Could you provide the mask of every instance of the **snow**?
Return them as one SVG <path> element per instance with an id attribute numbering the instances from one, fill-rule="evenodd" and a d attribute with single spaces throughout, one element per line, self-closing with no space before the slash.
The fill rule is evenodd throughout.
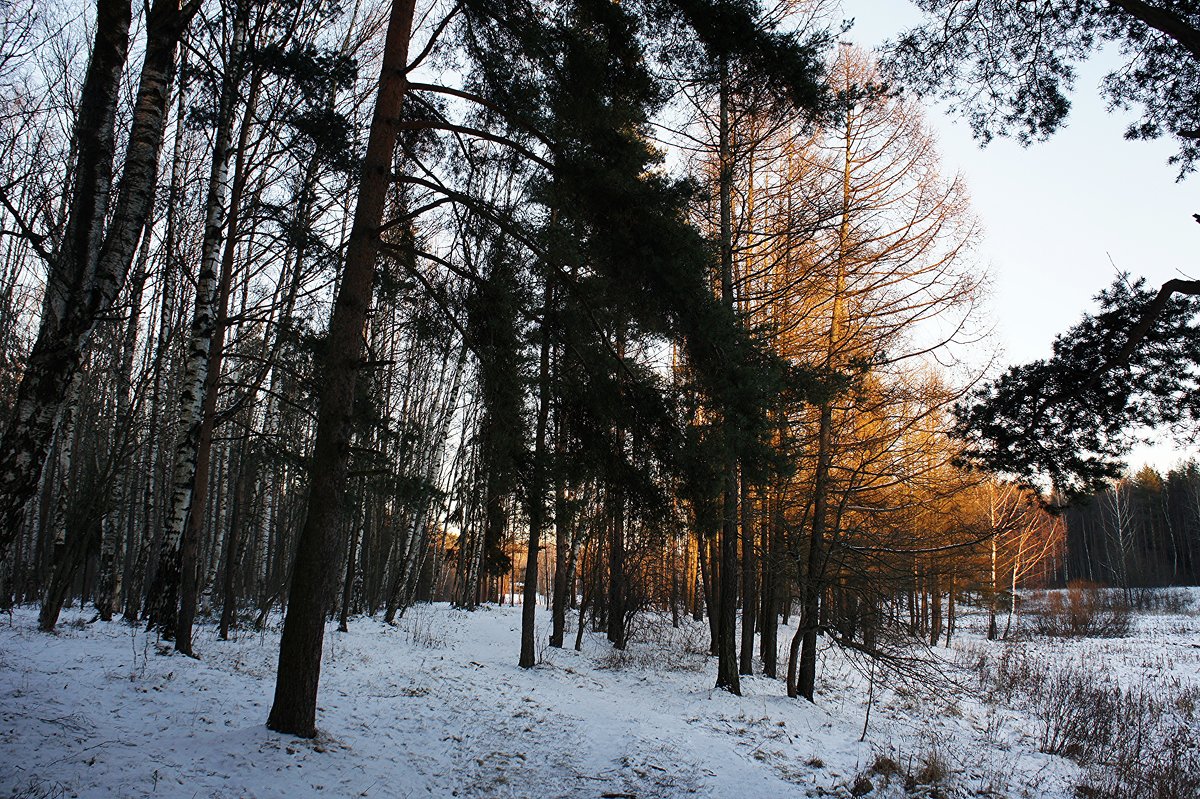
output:
<path id="1" fill-rule="evenodd" d="M 935 755 L 953 776 L 941 795 L 1071 796 L 1080 769 L 1067 759 L 1038 753 L 1035 724 L 1018 709 L 989 705 L 973 693 L 974 676 L 948 665 L 1001 651 L 1005 643 L 982 641 L 980 619 L 967 619 L 955 649 L 934 649 L 952 680 L 877 688 L 866 742 L 861 742 L 868 681 L 840 651 L 823 651 L 818 705 L 787 698 L 782 680 L 744 676 L 742 698 L 714 689 L 715 661 L 705 655 L 707 627 L 689 622 L 681 631 L 652 618 L 626 654 L 614 653 L 601 634 L 585 636 L 583 652 L 545 648 L 539 667 L 518 669 L 520 608 L 488 607 L 471 613 L 439 605 L 414 607 L 395 628 L 369 618 L 353 619 L 348 633 L 327 631 L 318 720 L 322 735 L 310 742 L 280 735 L 263 727 L 272 696 L 278 629 L 241 633 L 236 640 L 219 641 L 211 625 L 200 625 L 195 642 L 200 659 L 178 656 L 139 629 L 119 623 L 90 622 L 90 611 L 67 610 L 55 636 L 36 631 L 36 609 L 20 608 L 0 623 L 0 797 L 247 797 L 713 797 L 850 796 L 857 779 L 870 779 L 873 798 L 923 794 L 919 785 L 906 795 L 900 775 L 885 777 L 869 769 L 885 755 L 910 775 Z M 1074 658 L 1128 681 L 1153 678 L 1200 683 L 1200 625 L 1194 616 L 1139 617 L 1136 635 L 1121 640 L 1017 643 L 1050 658 Z M 781 629 L 782 654 L 792 629 Z"/>

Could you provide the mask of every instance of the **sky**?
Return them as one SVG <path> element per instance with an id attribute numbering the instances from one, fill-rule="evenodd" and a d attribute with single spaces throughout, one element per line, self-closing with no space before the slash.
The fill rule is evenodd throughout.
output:
<path id="1" fill-rule="evenodd" d="M 1046 141 L 1023 147 L 1010 139 L 996 139 L 984 149 L 973 139 L 967 121 L 951 116 L 943 105 L 929 104 L 926 119 L 938 137 L 946 173 L 961 172 L 969 186 L 973 208 L 986 231 L 978 256 L 990 273 L 992 290 L 990 309 L 1005 365 L 1049 356 L 1053 339 L 1092 307 L 1091 298 L 1121 271 L 1144 277 L 1154 286 L 1179 276 L 1200 277 L 1200 228 L 1191 215 L 1200 212 L 1200 175 L 1176 183 L 1177 169 L 1165 163 L 1175 150 L 1171 140 L 1129 142 L 1122 137 L 1132 112 L 1109 112 L 1098 88 L 1102 76 L 1118 63 L 1114 54 L 1103 53 L 1080 67 L 1067 124 Z M 920 20 L 920 12 L 906 0 L 842 0 L 843 16 L 856 22 L 843 40 L 870 49 Z M 1164 437 L 1159 445 L 1137 448 L 1129 460 L 1134 470 L 1146 462 L 1164 471 L 1186 456 L 1200 456 L 1200 447 L 1181 448 Z"/>

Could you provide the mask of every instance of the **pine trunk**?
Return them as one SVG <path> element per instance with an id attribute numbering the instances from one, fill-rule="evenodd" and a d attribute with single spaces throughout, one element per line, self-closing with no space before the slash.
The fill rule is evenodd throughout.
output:
<path id="1" fill-rule="evenodd" d="M 282 636 L 274 700 L 267 724 L 273 730 L 305 737 L 316 736 L 316 705 L 327 602 L 335 575 L 327 566 L 336 559 L 338 532 L 347 479 L 355 382 L 361 363 L 364 326 L 371 301 L 380 223 L 389 186 L 403 100 L 407 87 L 405 75 L 414 10 L 414 0 L 394 0 L 391 8 L 378 95 L 371 126 L 343 275 L 334 305 L 322 363 L 324 378 L 321 387 L 307 513 L 299 538 Z"/>
<path id="2" fill-rule="evenodd" d="M 743 476 L 741 487 L 741 540 L 742 562 L 742 621 L 739 662 L 739 672 L 744 675 L 754 674 L 754 641 L 758 607 L 757 573 L 755 551 L 754 531 L 755 521 L 749 487 Z"/>
<path id="3" fill-rule="evenodd" d="M 552 282 L 547 278 L 544 292 L 539 369 L 539 391 L 532 470 L 529 488 L 529 534 L 523 591 L 520 666 L 528 669 L 536 664 L 535 613 L 537 594 L 540 541 L 545 514 L 544 496 L 546 487 L 546 438 L 550 399 L 550 341 L 549 318 L 553 297 Z"/>
<path id="4" fill-rule="evenodd" d="M 717 584 L 717 645 L 718 667 L 716 686 L 740 696 L 740 681 L 736 636 L 738 587 L 738 478 L 736 461 L 733 455 L 733 445 L 739 433 L 728 419 L 724 424 L 727 449 L 722 504 L 722 522 L 719 535 L 720 565 Z M 720 260 L 722 301 L 730 308 L 734 308 L 732 217 L 733 165 L 732 160 L 729 100 L 731 92 L 727 65 L 722 58 L 719 105 L 720 213 Z"/>

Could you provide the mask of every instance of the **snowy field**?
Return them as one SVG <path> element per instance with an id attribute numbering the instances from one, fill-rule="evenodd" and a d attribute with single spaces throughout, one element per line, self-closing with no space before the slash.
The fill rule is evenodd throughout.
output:
<path id="1" fill-rule="evenodd" d="M 237 640 L 220 642 L 209 625 L 198 628 L 198 660 L 175 655 L 141 631 L 119 623 L 91 623 L 91 611 L 67 610 L 56 636 L 37 632 L 35 609 L 23 608 L 0 620 L 0 796 L 33 797 L 677 797 L 901 796 L 1072 797 L 1087 770 L 1068 757 L 1042 753 L 1048 724 L 1028 700 L 1029 682 L 1002 701 L 980 676 L 997 664 L 1044 662 L 1088 671 L 1099 686 L 1115 680 L 1126 688 L 1146 684 L 1193 697 L 1200 689 L 1200 610 L 1138 615 L 1128 638 L 1084 640 L 1032 639 L 1010 644 L 982 640 L 982 618 L 967 617 L 953 649 L 935 648 L 947 678 L 875 676 L 890 686 L 868 691 L 868 677 L 837 651 L 824 651 L 816 706 L 786 697 L 783 681 L 743 677 L 743 698 L 712 689 L 716 662 L 705 656 L 706 626 L 642 628 L 643 641 L 655 634 L 669 640 L 654 644 L 635 641 L 620 659 L 600 636 L 585 638 L 583 651 L 546 649 L 541 665 L 528 671 L 517 668 L 519 608 L 487 608 L 468 613 L 439 605 L 415 607 L 394 629 L 372 619 L 352 619 L 349 633 L 328 632 L 316 740 L 304 741 L 273 733 L 263 726 L 271 700 L 278 631 L 243 632 Z M 861 741 L 869 692 L 874 699 L 865 741 Z M 782 654 L 791 631 L 781 630 Z"/>

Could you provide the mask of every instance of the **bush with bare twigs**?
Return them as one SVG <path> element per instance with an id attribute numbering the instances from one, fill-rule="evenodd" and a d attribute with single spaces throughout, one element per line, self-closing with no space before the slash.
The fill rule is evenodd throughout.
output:
<path id="1" fill-rule="evenodd" d="M 1042 752 L 1068 757 L 1086 766 L 1086 775 L 1077 792 L 1091 799 L 1173 799 L 1200 795 L 1200 733 L 1196 729 L 1200 687 L 1175 681 L 1149 681 L 1123 688 L 1114 677 L 1076 664 L 1056 663 L 1030 655 L 1016 646 L 1008 646 L 995 658 L 977 650 L 966 653 L 966 665 L 973 669 L 988 700 L 1025 710 L 1036 719 L 1038 746 Z"/>
<path id="2" fill-rule="evenodd" d="M 1033 634 L 1048 637 L 1123 637 L 1128 635 L 1132 628 L 1132 614 L 1130 605 L 1121 592 L 1088 585 L 1074 583 L 1065 591 L 1047 592 L 1040 602 L 1032 603 L 1027 613 Z"/>

